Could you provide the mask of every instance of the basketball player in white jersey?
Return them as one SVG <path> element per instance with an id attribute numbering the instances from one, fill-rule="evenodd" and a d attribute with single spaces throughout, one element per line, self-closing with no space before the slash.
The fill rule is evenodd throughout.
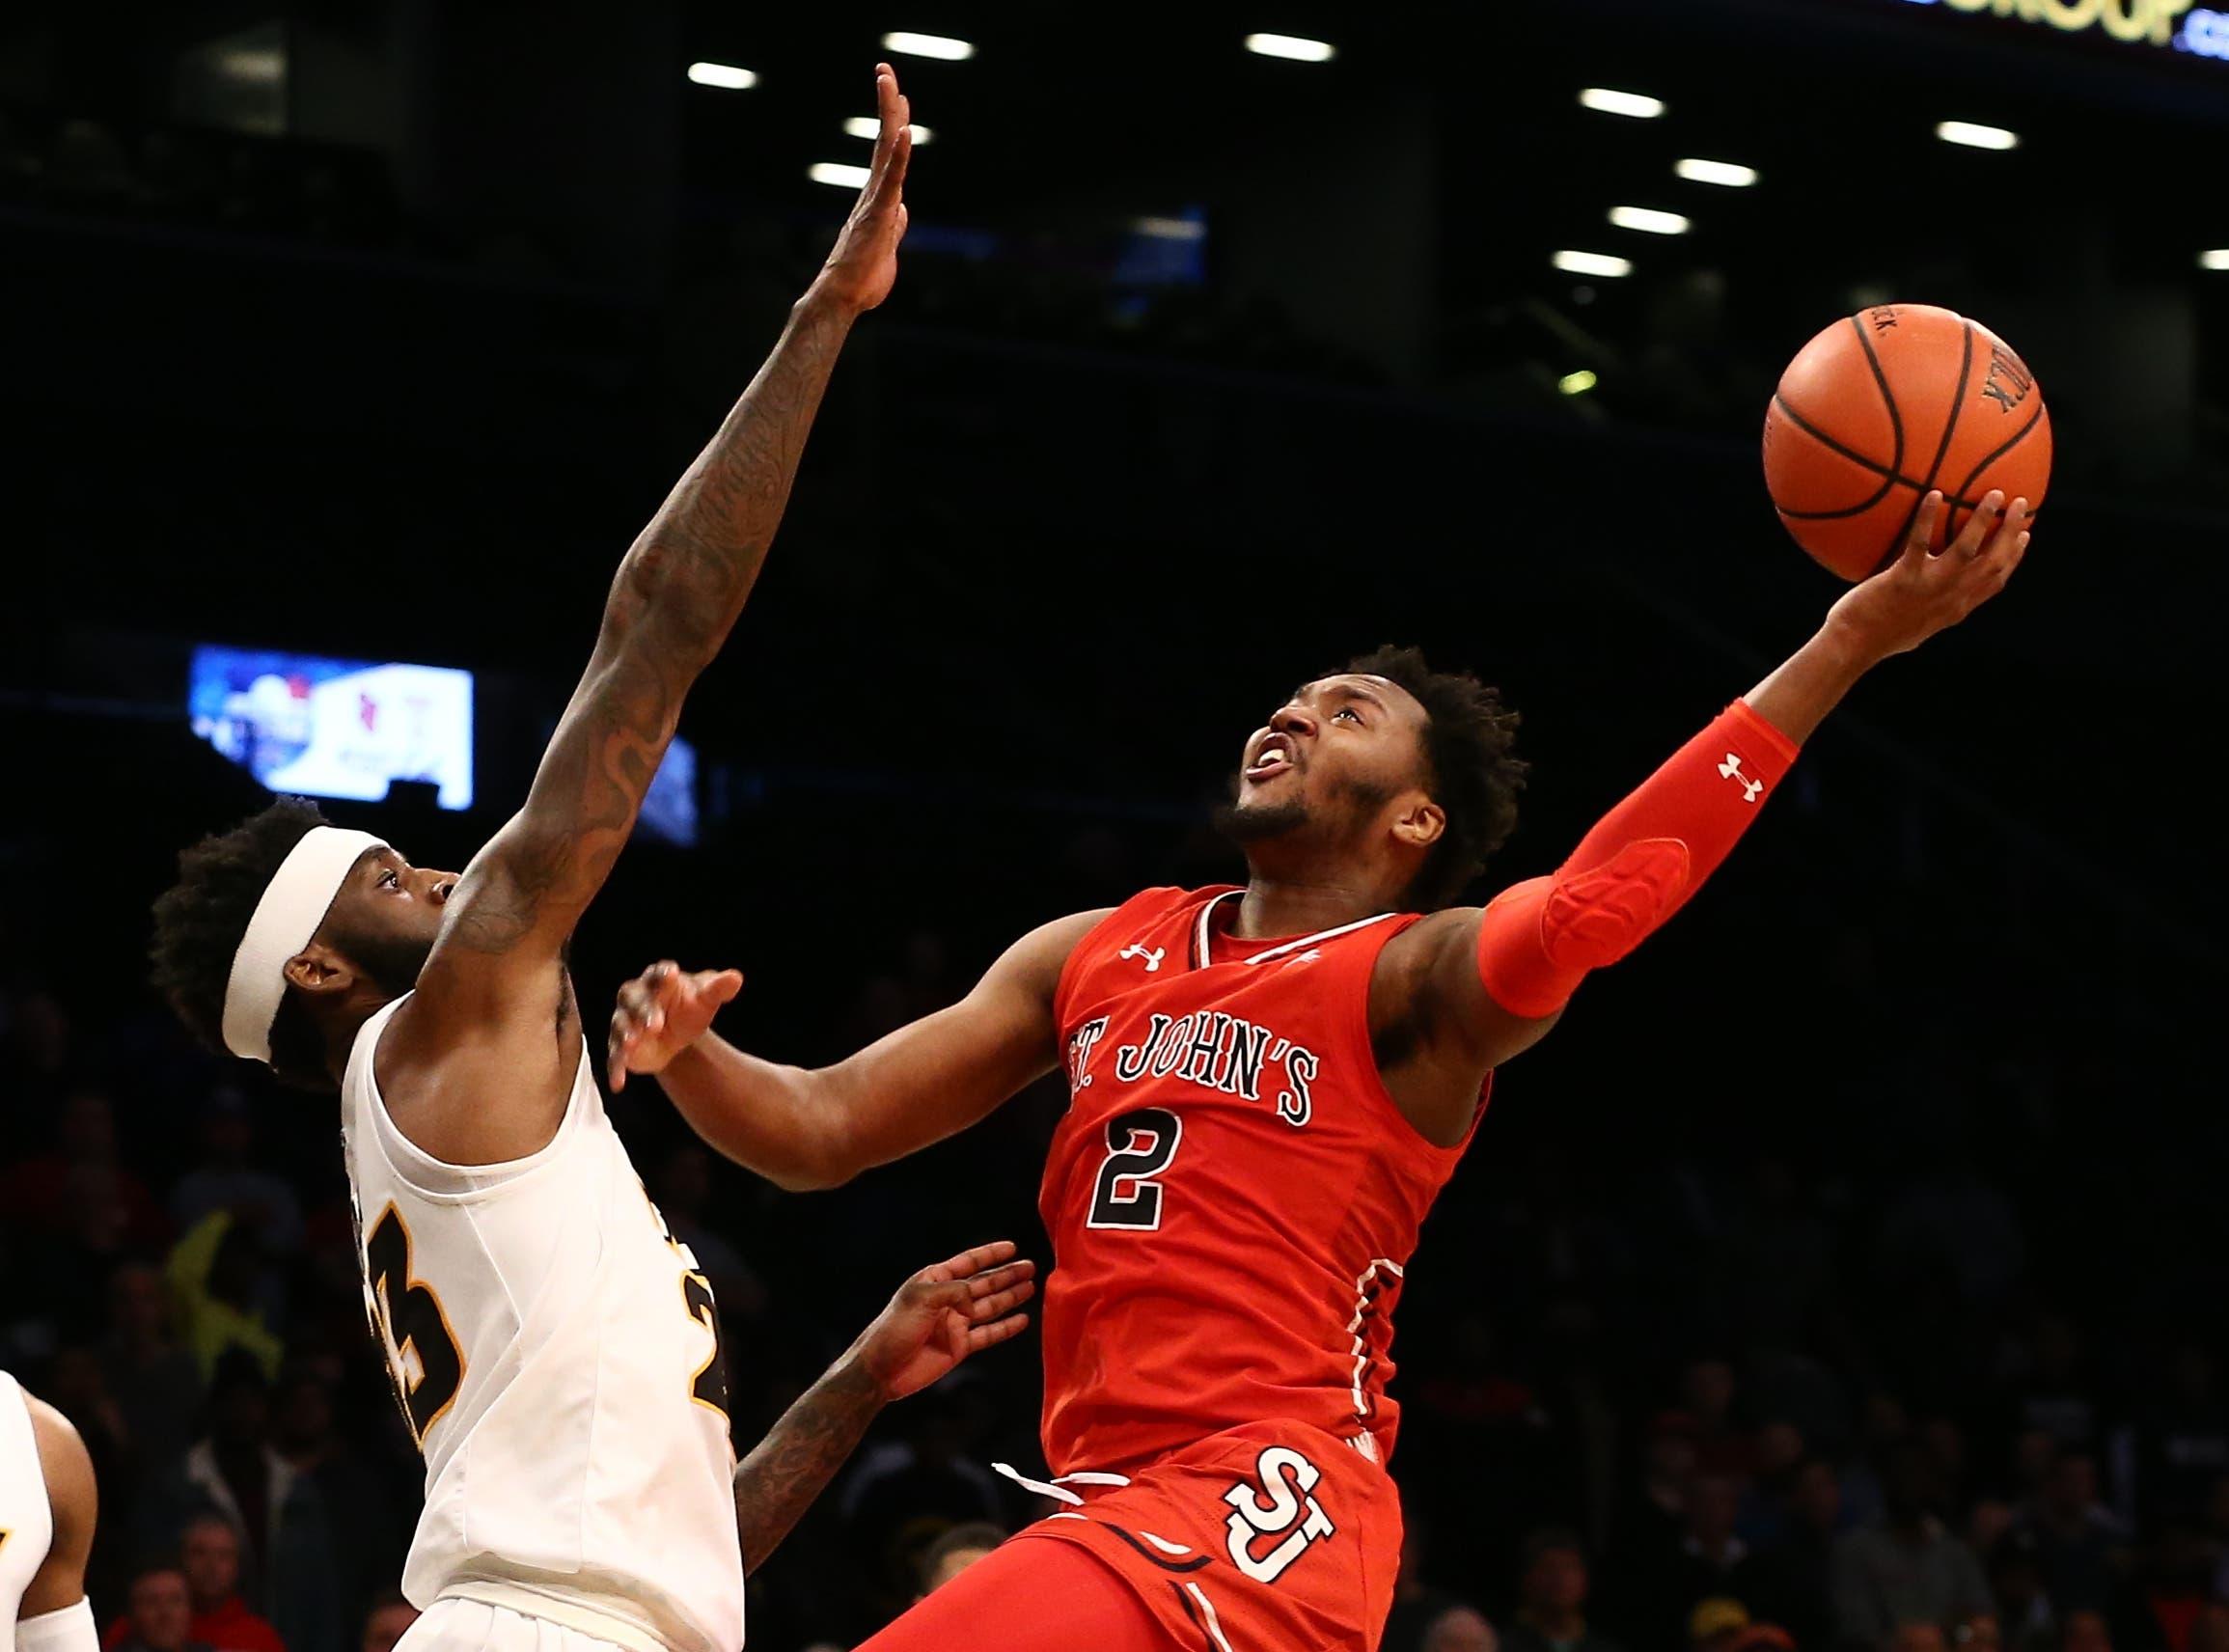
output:
<path id="1" fill-rule="evenodd" d="M 96 1514 L 96 1488 L 89 1455 L 74 1428 L 59 1412 L 29 1394 L 6 1371 L 0 1371 L 0 1652 L 97 1652 L 98 1636 L 83 1583 Z"/>
<path id="2" fill-rule="evenodd" d="M 540 763 L 526 804 L 458 875 L 419 868 L 377 839 L 330 827 L 290 798 L 181 856 L 179 882 L 156 903 L 155 982 L 202 1038 L 309 1088 L 339 1088 L 370 1313 L 427 1467 L 427 1500 L 402 1582 L 425 1614 L 404 1638 L 411 1649 L 541 1645 L 569 1636 L 647 1652 L 733 1652 L 743 1641 L 743 1579 L 839 1463 L 875 1407 L 1017 1329 L 1030 1270 L 1005 1245 L 971 1253 L 922 1276 L 738 1470 L 730 1447 L 724 1364 L 710 1285 L 658 1218 L 604 1113 L 564 958 L 572 932 L 625 842 L 695 678 L 713 659 L 741 610 L 780 520 L 809 428 L 849 328 L 891 290 L 903 228 L 909 109 L 888 66 L 877 67 L 880 133 L 869 179 L 825 266 L 798 303 L 771 357 L 617 569 L 592 659 Z"/>

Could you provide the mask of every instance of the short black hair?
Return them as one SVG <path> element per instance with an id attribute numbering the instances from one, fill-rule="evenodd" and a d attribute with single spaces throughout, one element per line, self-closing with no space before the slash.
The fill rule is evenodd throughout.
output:
<path id="1" fill-rule="evenodd" d="M 152 982 L 196 1038 L 214 1053 L 230 1054 L 223 1037 L 224 1005 L 234 958 L 261 898 L 283 863 L 312 829 L 327 823 L 319 809 L 302 798 L 283 797 L 228 832 L 208 837 L 179 854 L 178 880 L 153 904 Z M 271 1065 L 281 1080 L 297 1088 L 330 1089 L 322 1040 L 305 1006 L 289 992 L 284 997 L 270 1031 Z"/>
<path id="2" fill-rule="evenodd" d="M 1428 717 L 1423 738 L 1427 787 L 1445 814 L 1447 824 L 1406 894 L 1406 903 L 1417 911 L 1432 911 L 1453 904 L 1515 829 L 1518 799 L 1529 765 L 1513 754 L 1520 715 L 1504 704 L 1498 690 L 1470 674 L 1434 672 L 1418 648 L 1388 645 L 1347 662 L 1344 674 L 1379 676 L 1399 686 L 1418 702 Z"/>

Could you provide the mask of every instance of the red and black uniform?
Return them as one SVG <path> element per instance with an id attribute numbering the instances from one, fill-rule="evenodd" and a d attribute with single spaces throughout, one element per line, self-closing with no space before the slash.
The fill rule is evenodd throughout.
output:
<path id="1" fill-rule="evenodd" d="M 1379 1077 L 1368 1028 L 1369 987 L 1380 951 L 1417 916 L 1386 914 L 1289 941 L 1242 941 L 1227 934 L 1242 891 L 1155 889 L 1135 896 L 1093 928 L 1068 958 L 1054 1002 L 1073 1102 L 1049 1153 L 1039 1206 L 1057 1253 L 1043 1300 L 1044 1445 L 1054 1480 L 1029 1483 L 1067 1504 L 918 1605 L 861 1652 L 917 1652 L 961 1644 L 1003 1651 L 1088 1644 L 1097 1652 L 1373 1652 L 1390 1608 L 1402 1532 L 1397 1498 L 1384 1466 L 1395 1443 L 1390 1318 L 1421 1222 L 1467 1146 L 1434 1147 L 1405 1118 Z M 1621 956 L 1680 907 L 1730 850 L 1797 754 L 1779 730 L 1738 701 L 1598 824 L 1555 874 L 1507 889 L 1480 918 L 1479 978 L 1504 1011 L 1528 1019 L 1555 1014 L 1586 973 Z"/>
<path id="2" fill-rule="evenodd" d="M 1072 952 L 1054 1000 L 1073 1102 L 1050 1151 L 1039 1205 L 1056 1252 L 1042 1312 L 1046 1378 L 1043 1439 L 1057 1486 L 1079 1501 L 1024 1535 L 1079 1544 L 1120 1571 L 1181 1645 L 1371 1647 L 1390 1603 L 1400 1543 L 1398 1501 L 1383 1468 L 1398 1430 L 1398 1406 L 1389 1395 L 1392 1311 L 1422 1219 L 1463 1152 L 1425 1142 L 1388 1094 L 1372 1052 L 1366 1005 L 1379 951 L 1417 917 L 1389 915 L 1278 943 L 1229 937 L 1241 891 L 1153 889 L 1134 897 L 1095 927 Z"/>

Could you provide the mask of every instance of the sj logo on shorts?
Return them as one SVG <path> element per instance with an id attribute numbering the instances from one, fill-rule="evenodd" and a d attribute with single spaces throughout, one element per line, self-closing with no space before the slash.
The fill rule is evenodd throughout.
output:
<path id="1" fill-rule="evenodd" d="M 1274 1583 L 1312 1543 L 1335 1534 L 1335 1525 L 1311 1494 L 1321 1471 L 1298 1450 L 1274 1446 L 1261 1451 L 1254 1471 L 1260 1487 L 1242 1479 L 1223 1496 L 1233 1511 L 1226 1521 L 1227 1548 L 1231 1560 L 1244 1574 L 1260 1583 Z M 1280 1538 L 1263 1554 L 1255 1553 L 1255 1544 L 1270 1538 Z"/>

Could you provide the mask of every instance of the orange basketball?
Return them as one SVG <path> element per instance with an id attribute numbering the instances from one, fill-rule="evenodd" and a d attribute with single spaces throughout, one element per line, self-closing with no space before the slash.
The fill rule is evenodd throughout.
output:
<path id="1" fill-rule="evenodd" d="M 1920 501 L 1930 489 L 1941 489 L 1948 507 L 1936 549 L 1961 529 L 1974 507 L 1993 488 L 2041 507 L 2053 456 L 2050 425 L 2040 390 L 2017 352 L 1984 326 L 1944 308 L 1890 303 L 1864 310 L 1816 335 L 1786 368 L 1766 416 L 1762 453 L 1769 491 L 1783 523 L 1811 557 L 1848 581 L 1861 581 L 1900 552 Z"/>

